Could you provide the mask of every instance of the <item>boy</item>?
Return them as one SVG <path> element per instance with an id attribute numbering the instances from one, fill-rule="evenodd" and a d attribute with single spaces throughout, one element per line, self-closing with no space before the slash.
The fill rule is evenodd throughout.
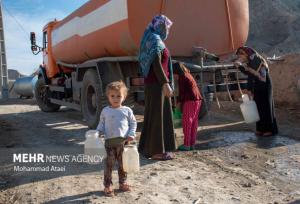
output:
<path id="1" fill-rule="evenodd" d="M 97 129 L 100 133 L 104 134 L 105 140 L 105 147 L 107 155 L 104 172 L 104 192 L 106 196 L 115 196 L 112 187 L 112 170 L 116 159 L 118 163 L 119 187 L 120 191 L 130 191 L 129 185 L 126 183 L 127 175 L 123 168 L 122 160 L 122 156 L 124 149 L 124 145 L 126 141 L 132 141 L 134 138 L 137 125 L 133 112 L 130 108 L 122 105 L 127 95 L 127 89 L 124 83 L 120 81 L 116 81 L 111 83 L 107 85 L 106 90 L 106 94 L 108 98 L 110 105 L 104 108 L 101 113 L 99 123 Z"/>

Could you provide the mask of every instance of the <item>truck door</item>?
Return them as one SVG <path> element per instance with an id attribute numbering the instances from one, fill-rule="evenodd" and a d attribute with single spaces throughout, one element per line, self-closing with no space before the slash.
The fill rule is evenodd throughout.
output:
<path id="1" fill-rule="evenodd" d="M 44 30 L 43 35 L 43 64 L 45 65 L 47 76 L 48 78 L 52 78 L 56 76 L 59 72 L 59 68 L 58 68 L 53 56 L 51 44 L 51 34 L 53 27 L 54 26 L 48 26 L 47 29 Z"/>
<path id="2" fill-rule="evenodd" d="M 43 64 L 47 65 L 45 66 L 48 67 L 48 39 L 47 32 L 46 30 L 43 34 Z"/>

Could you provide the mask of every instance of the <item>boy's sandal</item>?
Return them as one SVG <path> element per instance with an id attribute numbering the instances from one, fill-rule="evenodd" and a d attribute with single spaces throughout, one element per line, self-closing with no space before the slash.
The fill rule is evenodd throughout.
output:
<path id="1" fill-rule="evenodd" d="M 124 183 L 125 184 L 119 184 L 119 190 L 124 191 L 122 192 L 127 192 L 131 191 L 130 186 L 128 184 Z"/>
<path id="2" fill-rule="evenodd" d="M 114 191 L 106 187 L 105 186 L 104 191 L 105 196 L 109 197 L 113 197 L 114 195 Z"/>

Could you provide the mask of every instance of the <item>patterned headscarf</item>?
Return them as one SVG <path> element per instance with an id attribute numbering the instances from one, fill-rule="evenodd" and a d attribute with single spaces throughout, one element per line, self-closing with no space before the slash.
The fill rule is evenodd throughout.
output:
<path id="1" fill-rule="evenodd" d="M 239 54 L 241 50 L 245 52 L 247 56 L 248 61 L 248 65 L 250 65 L 250 67 L 256 70 L 260 68 L 262 63 L 267 69 L 268 67 L 268 65 L 265 59 L 254 49 L 247 46 L 241 46 L 243 47 L 239 47 L 236 52 L 237 56 Z M 255 62 L 254 63 L 255 59 L 259 59 L 259 65 L 257 61 Z"/>
<path id="2" fill-rule="evenodd" d="M 168 31 L 172 24 L 171 20 L 167 17 L 163 15 L 156 15 L 151 22 L 147 27 L 142 38 L 140 47 L 139 60 L 142 75 L 145 77 L 149 74 L 150 67 L 156 56 L 162 52 L 165 48 L 166 47 L 163 41 L 167 39 L 168 35 Z"/>
<path id="3" fill-rule="evenodd" d="M 239 51 L 244 51 L 246 53 L 248 60 L 250 60 L 250 56 L 257 53 L 254 49 L 246 46 L 241 46 L 243 47 L 239 47 L 236 52 L 236 56 L 237 55 L 241 52 Z"/>
<path id="4" fill-rule="evenodd" d="M 163 15 L 158 15 L 154 17 L 152 21 L 149 25 L 149 26 L 153 28 L 154 32 L 159 35 L 162 40 L 166 40 L 168 36 L 168 33 L 169 29 L 172 25 L 173 24 L 171 20 L 167 17 Z"/>

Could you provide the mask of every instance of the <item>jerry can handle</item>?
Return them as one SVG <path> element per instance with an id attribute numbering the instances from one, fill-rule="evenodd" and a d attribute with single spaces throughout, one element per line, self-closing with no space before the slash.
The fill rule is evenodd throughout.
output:
<path id="1" fill-rule="evenodd" d="M 136 139 L 131 140 L 133 141 L 127 141 L 125 142 L 125 146 L 134 146 L 135 145 L 136 147 L 137 143 Z"/>

